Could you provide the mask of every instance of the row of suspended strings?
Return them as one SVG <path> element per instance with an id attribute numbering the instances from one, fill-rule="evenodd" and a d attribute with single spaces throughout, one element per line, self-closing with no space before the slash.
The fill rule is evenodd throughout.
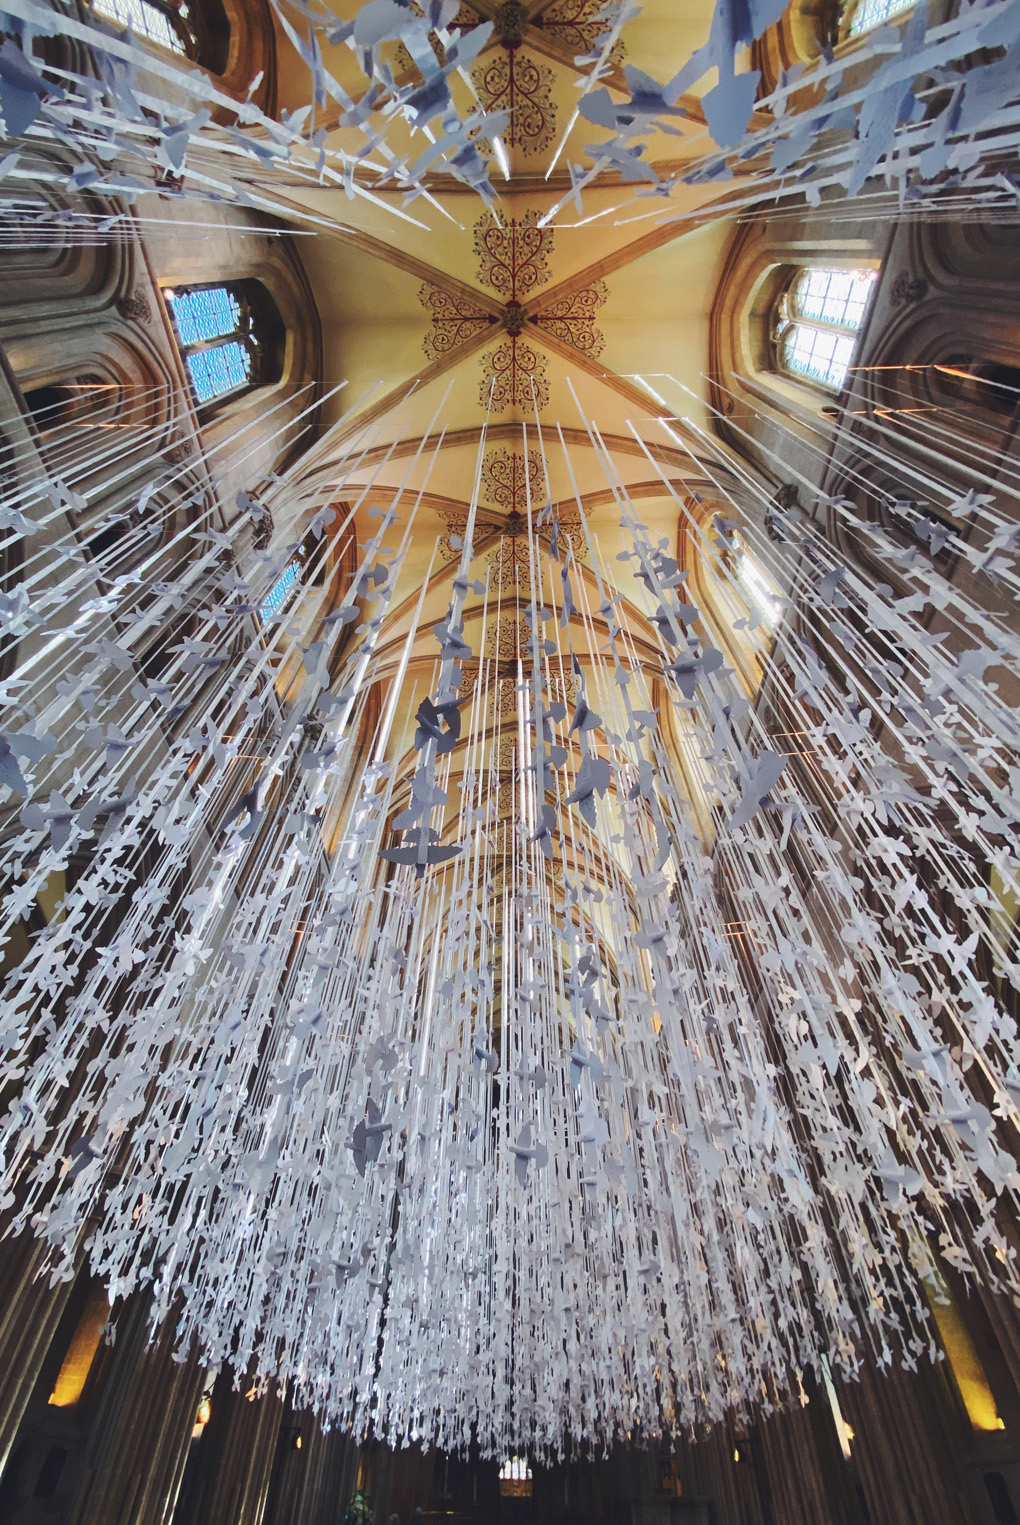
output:
<path id="1" fill-rule="evenodd" d="M 988 1181 L 1010 1196 L 1016 1179 L 987 1116 L 981 1139 L 963 1131 L 978 1113 L 963 1058 L 1014 1122 L 1015 1030 L 948 924 L 935 885 L 950 892 L 1008 975 L 1012 934 L 989 914 L 987 862 L 1015 887 L 1015 861 L 1001 847 L 1009 806 L 996 770 L 1012 758 L 1010 712 L 923 640 L 918 608 L 900 611 L 851 568 L 839 583 L 854 614 L 883 606 L 885 625 L 863 636 L 817 590 L 840 563 L 810 520 L 789 515 L 779 546 L 758 528 L 769 500 L 720 442 L 681 412 L 658 428 L 683 452 L 789 603 L 773 644 L 754 639 L 772 709 L 814 762 L 805 776 L 793 764 L 740 832 L 725 828 L 758 758 L 778 741 L 735 674 L 701 672 L 693 699 L 668 674 L 690 624 L 613 619 L 613 575 L 578 497 L 582 539 L 565 553 L 575 615 L 561 626 L 563 570 L 529 516 L 529 587 L 483 587 L 479 637 L 511 607 L 522 626 L 515 671 L 477 650 L 459 801 L 449 757 L 431 775 L 452 801 L 429 820 L 464 851 L 444 870 L 386 872 L 379 857 L 415 766 L 415 706 L 452 677 L 449 659 L 411 669 L 433 577 L 426 577 L 400 655 L 375 656 L 443 434 L 426 431 L 395 489 L 397 437 L 367 471 L 382 425 L 361 432 L 312 505 L 282 481 L 266 496 L 279 527 L 261 563 L 197 501 L 186 526 L 155 537 L 159 508 L 88 562 L 63 513 L 66 498 L 103 474 L 88 422 L 46 436 L 53 491 L 40 512 L 37 481 L 10 495 L 4 513 L 32 516 L 21 585 L 44 614 L 7 693 L 30 693 L 29 731 L 54 742 L 31 777 L 42 818 L 7 840 L 7 930 L 84 840 L 90 844 L 59 919 L 37 937 L 11 984 L 6 1031 L 17 1092 L 4 1126 L 20 1214 L 67 1251 L 98 1214 L 89 1253 L 116 1297 L 155 1273 L 157 1321 L 186 1288 L 180 1338 L 294 1385 L 331 1420 L 388 1435 L 546 1447 L 690 1422 L 784 1395 L 824 1349 L 843 1372 L 896 1344 L 911 1360 L 928 1347 L 924 1305 L 903 1254 L 931 1277 L 933 1251 L 1013 1283 Z M 345 594 L 377 592 L 363 636 L 327 687 L 304 663 L 333 595 L 310 588 L 269 632 L 254 617 L 316 510 L 342 499 L 350 506 L 322 529 L 311 559 L 335 561 L 365 506 L 390 499 Z M 981 534 L 952 548 L 979 569 L 993 536 L 1010 534 L 1015 469 L 945 409 L 927 420 L 920 466 L 879 418 L 864 440 L 844 422 L 859 470 L 891 465 L 947 514 L 961 495 L 945 472 L 966 442 Z M 811 654 L 844 655 L 854 636 L 887 667 L 885 741 L 967 829 L 975 853 L 964 858 L 927 798 L 889 787 L 889 754 Z M 691 510 L 692 492 L 634 428 L 650 469 L 737 612 L 747 606 L 721 531 Z M 182 652 L 152 682 L 102 647 L 89 674 L 82 635 L 132 653 L 173 610 L 185 614 L 202 684 Z M 537 784 L 538 706 L 576 699 L 579 686 L 603 722 Z M 638 561 L 667 617 L 677 595 L 594 423 L 582 417 Z M 1009 669 L 1017 654 L 1008 616 L 946 582 L 944 615 Z M 586 752 L 609 759 L 613 776 L 591 820 L 562 802 L 577 789 Z M 129 509 L 159 457 L 140 454 L 103 488 L 106 515 Z M 899 580 L 930 591 L 939 580 L 922 552 L 875 540 Z M 574 467 L 565 440 L 535 426 L 546 479 Z M 954 705 L 918 733 L 918 700 L 936 676 Z M 558 798 L 552 866 L 538 830 L 543 802 Z M 966 779 L 930 762 L 933 739 L 968 761 Z M 105 730 L 83 756 L 80 709 Z M 300 677 L 280 704 L 272 680 L 288 667 Z M 916 959 L 916 991 L 902 980 L 904 948 Z M 864 902 L 853 870 L 865 863 L 874 901 Z M 995 581 L 1013 591 L 1015 572 L 1000 556 Z M 631 801 L 644 762 L 655 782 Z M 382 711 L 364 724 L 375 681 Z M 915 1110 L 891 1127 L 904 1094 Z"/>
<path id="2" fill-rule="evenodd" d="M 444 401 L 412 451 L 377 422 L 338 450 L 331 435 L 227 529 L 198 462 L 168 469 L 144 392 L 45 431 L 40 482 L 35 444 L 17 436 L 1 548 L 22 566 L 4 605 L 7 723 L 4 933 L 65 873 L 64 904 L 13 970 L 4 1009 L 6 1208 L 53 1243 L 56 1274 L 71 1275 L 82 1242 L 115 1299 L 152 1280 L 155 1325 L 170 1317 L 180 1337 L 358 1432 L 502 1452 L 672 1429 L 790 1399 L 826 1353 L 838 1373 L 931 1350 L 922 1282 L 937 1283 L 937 1258 L 1015 1290 L 1014 1255 L 995 1214 L 1015 1194 L 1016 1028 L 1003 997 L 1017 976 L 1009 905 L 1018 887 L 1013 853 L 1013 466 L 947 408 L 917 414 L 914 386 L 883 375 L 884 409 L 836 427 L 847 473 L 826 509 L 889 579 L 884 592 L 803 513 L 782 509 L 673 388 L 662 422 L 631 433 L 694 547 L 703 610 L 651 533 L 595 423 L 576 409 L 622 525 L 597 529 L 575 488 L 560 500 L 581 522 L 552 560 L 548 484 L 574 480 L 575 455 L 560 431 L 529 424 L 520 443 L 541 453 L 545 488 L 530 506 L 526 584 L 493 585 L 477 513 L 484 433 L 459 568 L 429 568 L 408 616 L 422 499 L 441 450 Z M 186 200 L 238 194 L 253 213 L 294 214 L 285 189 L 326 181 L 372 197 L 351 157 L 327 149 L 317 165 L 297 131 L 261 120 L 248 143 L 207 124 L 188 129 Z M 39 154 L 56 140 L 99 153 L 113 140 L 145 187 L 152 130 L 94 93 L 43 108 L 6 185 L 68 180 Z M 719 201 L 720 215 L 767 216 L 809 168 L 816 197 L 836 194 L 857 151 L 849 141 L 809 143 L 790 174 L 754 168 L 770 132 L 745 145 L 752 183 Z M 709 493 L 776 587 L 783 614 L 773 641 L 748 625 L 732 530 L 692 507 Z M 979 164 L 928 213 L 1013 215 L 1013 189 Z M 295 422 L 280 402 L 206 455 L 240 473 L 257 440 L 290 438 Z M 896 535 L 863 520 L 850 496 L 879 469 L 904 482 Z M 461 704 L 462 746 L 444 753 L 415 717 L 426 696 Z M 895 132 L 898 184 L 907 186 L 939 131 L 935 114 Z M 6 236 L 20 248 L 83 238 L 88 223 L 40 208 L 38 222 Z M 258 614 L 301 546 L 313 581 L 268 626 Z M 402 842 L 460 853 L 417 874 L 380 856 Z M 986 133 L 987 158 L 1016 144 L 1015 108 L 1007 104 Z M 943 535 L 965 576 L 941 577 L 931 535 Z M 947 626 L 947 651 L 929 639 L 926 599 Z M 498 650 L 505 615 L 517 622 L 509 672 Z M 451 604 L 439 645 L 427 654 L 438 598 Z M 264 507 L 276 526 L 269 546 L 253 549 Z M 614 604 L 621 552 L 637 576 Z M 412 176 L 383 151 L 372 173 Z M 331 218 L 300 212 L 304 228 L 328 234 Z M 880 194 L 838 209 L 882 212 Z M 91 194 L 125 191 L 117 170 Z M 124 236 L 111 212 L 94 236 Z M 355 535 L 357 569 L 337 584 Z"/>
<path id="3" fill-rule="evenodd" d="M 241 109 L 244 129 L 219 127 L 205 119 L 206 104 L 237 111 L 237 104 L 186 63 L 165 59 L 102 28 L 73 22 L 71 36 L 97 49 L 109 87 L 105 95 L 75 70 L 51 63 L 48 77 L 65 88 L 64 97 L 48 99 L 26 130 L 24 155 L 15 152 L 3 162 L 4 185 L 15 197 L 22 224 L 5 223 L 6 247 L 89 240 L 88 213 L 52 208 L 20 193 L 41 179 L 100 195 L 133 197 L 153 186 L 164 196 L 240 200 L 250 208 L 301 219 L 305 231 L 329 229 L 334 219 L 292 202 L 283 191 L 331 184 L 384 207 L 393 215 L 424 228 L 386 189 L 392 183 L 456 223 L 457 219 L 431 192 L 422 174 L 386 144 L 393 123 L 405 121 L 401 93 L 375 96 L 336 118 L 366 132 L 366 146 L 356 151 L 328 142 L 329 126 L 299 112 L 287 123 L 273 122 L 248 101 Z M 885 196 L 904 214 L 1016 217 L 1018 191 L 1000 166 L 1017 152 L 1020 109 L 990 72 L 987 120 L 979 111 L 980 90 L 949 102 L 941 71 L 947 62 L 973 51 L 975 38 L 994 26 L 998 43 L 1007 43 L 1012 22 L 1006 6 L 967 13 L 931 29 L 920 45 L 915 37 L 901 65 L 898 36 L 886 28 L 855 46 L 853 69 L 845 58 L 821 58 L 806 72 L 786 78 L 756 106 L 759 114 L 735 150 L 717 148 L 704 128 L 688 122 L 687 145 L 696 149 L 679 176 L 661 178 L 648 167 L 648 185 L 581 221 L 611 217 L 650 194 L 661 204 L 628 220 L 670 219 L 661 197 L 685 186 L 727 176 L 736 164 L 743 185 L 720 189 L 719 212 L 759 215 L 778 202 L 807 195 L 815 206 L 839 197 L 863 155 L 874 179 L 881 171 L 896 189 L 868 192 L 861 205 Z M 826 129 L 834 108 L 820 105 L 825 89 L 837 91 L 842 111 L 859 113 L 876 87 L 859 65 L 895 71 L 902 92 L 914 80 L 917 109 L 907 121 L 892 117 L 881 143 L 869 119 L 867 141 Z M 571 167 L 571 189 L 541 218 L 553 224 L 572 202 L 580 213 L 582 193 L 628 148 L 656 145 L 660 119 L 645 105 L 623 135 L 587 146 L 588 162 Z M 76 180 L 57 163 L 40 164 L 39 149 L 70 143 L 108 163 L 111 143 L 118 149 L 117 167 Z M 504 116 L 480 112 L 468 69 L 450 69 L 465 89 L 469 121 L 479 144 L 498 142 Z M 295 33 L 283 6 L 280 19 L 310 66 L 317 101 L 330 93 L 321 60 Z M 581 99 L 602 79 L 616 26 L 603 34 Z M 96 228 L 126 238 L 121 209 L 96 217 Z M 183 93 L 178 107 L 150 94 L 153 77 Z M 44 26 L 49 14 L 32 0 L 22 0 L 18 12 Z M 430 170 L 451 164 L 434 146 L 421 162 Z M 382 53 L 360 57 L 370 74 L 385 70 Z M 412 129 L 434 145 L 435 133 L 411 114 Z M 798 150 L 787 166 L 786 139 Z M 455 34 L 441 30 L 440 41 L 449 46 Z M 621 4 L 616 20 L 621 25 L 630 12 Z M 422 22 L 412 15 L 406 23 L 413 32 Z M 783 152 L 778 170 L 768 156 Z M 501 215 L 486 188 L 494 218 Z"/>

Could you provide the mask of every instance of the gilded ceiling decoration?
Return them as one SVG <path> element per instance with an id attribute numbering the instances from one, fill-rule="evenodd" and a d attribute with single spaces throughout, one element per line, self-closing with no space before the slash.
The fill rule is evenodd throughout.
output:
<path id="1" fill-rule="evenodd" d="M 498 822 L 510 822 L 515 816 L 518 809 L 514 784 L 511 780 L 505 780 L 498 786 L 495 812 Z M 514 767 L 514 761 L 510 762 L 510 769 Z"/>
<path id="2" fill-rule="evenodd" d="M 516 612 L 501 614 L 499 618 L 489 623 L 486 639 L 486 656 L 496 657 L 502 661 L 516 662 L 520 658 L 526 657 L 528 653 L 528 628 L 523 618 L 518 618 Z"/>
<path id="3" fill-rule="evenodd" d="M 485 562 L 491 572 L 492 586 L 501 588 L 530 587 L 531 565 L 528 531 L 528 485 L 525 480 L 525 453 L 496 447 L 485 454 L 480 477 L 481 497 L 506 515 L 497 524 L 478 519 L 475 539 L 498 531 L 501 541 L 487 552 Z M 554 524 L 546 517 L 546 500 L 541 455 L 536 449 L 527 451 L 533 533 L 548 548 Z M 558 552 L 562 555 L 569 545 L 579 560 L 586 554 L 586 543 L 579 511 L 558 509 L 555 515 Z M 467 510 L 441 509 L 440 514 L 447 530 L 438 543 L 441 558 L 447 562 L 459 557 L 467 524 Z"/>
<path id="4" fill-rule="evenodd" d="M 480 24 L 481 18 L 465 3 L 459 9 L 446 30 L 469 31 Z M 394 68 L 397 75 L 412 73 L 419 73 L 409 51 L 402 42 L 398 42 L 394 49 Z M 440 66 L 445 66 L 447 60 L 445 47 L 435 31 L 431 31 L 428 36 L 429 43 Z M 413 14 L 423 16 L 424 12 L 415 0 L 409 7 Z"/>
<path id="5" fill-rule="evenodd" d="M 474 228 L 474 249 L 479 260 L 478 278 L 507 301 L 504 323 L 508 338 L 481 359 L 483 378 L 479 393 L 482 404 L 498 414 L 509 407 L 529 410 L 546 407 L 549 395 L 545 361 L 533 347 L 520 339 L 524 321 L 522 301 L 549 278 L 548 262 L 553 248 L 553 231 L 538 226 L 538 211 L 528 210 L 522 217 L 505 219 L 502 224 L 488 214 L 479 219 Z"/>
<path id="6" fill-rule="evenodd" d="M 493 714 L 503 717 L 516 713 L 518 698 L 516 687 L 517 672 L 515 664 L 503 663 L 497 665 L 498 676 L 491 680 L 493 704 Z M 476 660 L 462 664 L 462 680 L 460 690 L 462 697 L 470 696 L 478 685 L 480 673 L 480 663 Z M 489 630 L 493 638 L 485 652 L 486 659 L 491 660 L 495 654 L 495 636 L 496 625 L 493 621 Z"/>
<path id="7" fill-rule="evenodd" d="M 446 526 L 446 534 L 441 536 L 437 543 L 438 551 L 442 559 L 447 562 L 455 560 L 460 556 L 467 519 L 466 511 L 440 510 L 440 516 Z"/>
<path id="8" fill-rule="evenodd" d="M 595 315 L 608 299 L 608 289 L 604 281 L 598 279 L 592 285 L 561 299 L 533 317 L 535 324 L 551 333 L 557 338 L 593 358 L 597 358 L 604 348 L 605 336 L 595 323 Z"/>
<path id="9" fill-rule="evenodd" d="M 554 0 L 553 4 L 534 20 L 533 24 L 563 41 L 577 54 L 588 54 L 593 51 L 612 24 L 603 0 Z M 626 54 L 625 43 L 619 38 L 608 55 L 613 63 L 621 64 Z"/>
<path id="10" fill-rule="evenodd" d="M 512 532 L 504 535 L 497 546 L 486 556 L 486 563 L 490 570 L 490 586 L 505 590 L 519 589 L 524 594 L 530 593 L 532 575 L 529 543 L 526 533 Z"/>
<path id="11" fill-rule="evenodd" d="M 519 149 L 523 155 L 541 154 L 552 142 L 556 125 L 556 111 L 551 92 L 555 76 L 552 70 L 517 48 L 508 48 L 497 54 L 486 55 L 471 74 L 483 106 L 489 111 L 509 111 L 510 124 L 502 136 L 505 147 Z"/>
<path id="12" fill-rule="evenodd" d="M 550 228 L 538 226 L 539 212 L 532 208 L 519 218 L 511 217 L 498 221 L 487 213 L 476 222 L 474 230 L 474 248 L 479 260 L 478 279 L 510 303 L 519 303 L 547 280 L 549 275 L 548 263 L 553 250 L 554 236 Z"/>
<path id="13" fill-rule="evenodd" d="M 479 396 L 487 404 L 492 387 L 491 408 L 496 413 L 508 407 L 526 408 L 545 407 L 548 397 L 544 358 L 520 337 L 526 320 L 522 302 L 548 279 L 553 243 L 553 230 L 538 226 L 538 213 L 531 209 L 520 218 L 510 218 L 501 226 L 488 214 L 475 224 L 474 247 L 479 260 L 478 278 L 506 300 L 504 323 L 508 338 L 481 360 L 484 376 Z M 606 340 L 594 317 L 609 297 L 605 281 L 597 280 L 590 285 L 555 302 L 534 316 L 535 325 L 590 357 L 600 356 Z M 458 304 L 450 302 L 450 316 L 438 320 L 452 336 L 447 350 L 476 332 L 487 316 L 474 308 L 466 312 L 464 329 L 457 327 Z"/>
<path id="14" fill-rule="evenodd" d="M 429 283 L 424 283 L 419 290 L 418 299 L 430 314 L 432 327 L 423 341 L 422 348 L 429 359 L 433 360 L 449 353 L 497 321 L 492 315 L 474 306 L 465 300 Z"/>
<path id="15" fill-rule="evenodd" d="M 482 494 L 489 503 L 511 515 L 522 515 L 527 512 L 529 492 L 533 508 L 544 494 L 545 490 L 541 456 L 537 450 L 527 451 L 527 479 L 525 475 L 525 459 L 523 453 L 496 447 L 486 453 L 483 461 L 481 477 Z"/>
<path id="16" fill-rule="evenodd" d="M 502 736 L 496 750 L 496 765 L 501 772 L 512 771 L 517 765 L 517 755 L 518 749 L 516 736 Z M 510 687 L 513 693 L 513 686 L 511 682 Z"/>
<path id="17" fill-rule="evenodd" d="M 501 345 L 481 358 L 483 374 L 479 395 L 483 407 L 489 405 L 493 413 L 503 412 L 509 407 L 531 411 L 536 407 L 544 409 L 550 401 L 545 359 L 530 345 L 523 342 L 519 334 L 511 334 Z"/>

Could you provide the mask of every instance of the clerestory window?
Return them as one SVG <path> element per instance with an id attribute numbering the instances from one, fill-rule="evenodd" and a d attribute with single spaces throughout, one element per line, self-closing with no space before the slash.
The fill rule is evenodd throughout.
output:
<path id="1" fill-rule="evenodd" d="M 259 621 L 264 625 L 270 622 L 288 604 L 298 585 L 302 570 L 302 561 L 300 555 L 289 562 L 265 597 L 259 609 Z"/>
<path id="2" fill-rule="evenodd" d="M 98 16 L 131 28 L 137 36 L 183 55 L 191 53 L 194 48 L 195 39 L 187 19 L 187 9 L 161 0 L 91 0 L 91 8 Z"/>
<path id="3" fill-rule="evenodd" d="M 842 28 L 843 34 L 850 37 L 856 37 L 886 21 L 899 15 L 910 9 L 915 0 L 855 0 L 851 0 L 843 9 Z"/>
<path id="4" fill-rule="evenodd" d="M 806 267 L 801 270 L 777 303 L 775 333 L 777 361 L 781 369 L 792 375 L 810 380 L 833 391 L 841 390 L 848 373 L 877 275 L 873 269 L 849 269 Z"/>
<path id="5" fill-rule="evenodd" d="M 264 337 L 258 315 L 246 290 L 239 284 L 168 289 L 164 292 L 198 405 L 202 406 L 225 399 L 264 379 Z"/>

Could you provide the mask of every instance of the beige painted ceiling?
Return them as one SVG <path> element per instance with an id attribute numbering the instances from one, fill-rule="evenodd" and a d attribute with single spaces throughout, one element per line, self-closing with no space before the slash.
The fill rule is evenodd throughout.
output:
<path id="1" fill-rule="evenodd" d="M 513 71 L 515 115 L 504 137 L 510 177 L 491 167 L 499 199 L 493 217 L 476 194 L 446 175 L 436 175 L 410 204 L 393 188 L 370 200 L 313 184 L 291 184 L 285 191 L 296 227 L 318 229 L 300 248 L 322 320 L 327 387 L 347 383 L 328 406 L 326 441 L 314 452 L 318 477 L 344 472 L 343 502 L 371 483 L 358 520 L 360 545 L 376 531 L 367 511 L 402 490 L 404 507 L 424 488 L 412 543 L 379 647 L 384 666 L 405 638 L 429 566 L 432 573 L 409 677 L 408 712 L 434 675 L 433 623 L 445 614 L 456 563 L 448 538 L 464 525 L 479 464 L 483 464 L 473 575 L 489 582 L 488 629 L 481 622 L 482 598 L 469 596 L 464 633 L 479 655 L 498 652 L 494 624 L 503 629 L 502 657 L 513 653 L 505 633 L 531 592 L 519 511 L 526 514 L 525 461 L 533 454 L 534 516 L 550 497 L 568 524 L 591 606 L 600 603 L 580 514 L 603 567 L 611 567 L 625 626 L 652 668 L 655 655 L 648 596 L 616 558 L 624 545 L 619 508 L 587 426 L 593 422 L 611 447 L 616 469 L 653 535 L 680 546 L 695 494 L 712 495 L 695 429 L 710 427 L 704 403 L 710 314 L 731 223 L 724 210 L 733 184 L 676 188 L 667 198 L 604 173 L 585 191 L 581 215 L 569 199 L 540 231 L 534 225 L 570 191 L 568 164 L 588 162 L 584 147 L 607 135 L 572 116 L 587 73 L 574 60 L 595 45 L 603 0 L 531 0 L 519 47 L 498 25 L 472 73 L 482 104 L 496 107 Z M 623 99 L 622 63 L 667 79 L 708 35 L 713 0 L 652 0 L 624 28 L 608 83 L 615 99 Z M 709 147 L 698 103 L 691 97 L 679 135 L 651 140 L 647 157 L 660 165 L 680 165 Z M 308 69 L 281 35 L 280 105 L 295 109 L 310 98 Z M 489 392 L 494 357 L 514 364 L 517 395 L 509 401 Z M 494 229 L 498 252 L 512 267 L 512 287 L 501 286 L 478 246 Z M 358 87 L 351 53 L 342 46 L 323 60 L 347 89 Z M 469 0 L 456 19 L 466 27 L 502 14 L 489 0 Z M 640 381 L 672 376 L 667 393 L 680 416 L 663 425 L 664 408 Z M 516 498 L 498 494 L 500 472 L 516 480 Z M 338 15 L 354 15 L 358 0 L 333 0 Z M 366 454 L 353 473 L 347 455 L 353 445 Z M 471 108 L 469 88 L 458 81 L 463 111 Z M 539 425 L 550 455 L 540 462 Z M 543 406 L 532 404 L 532 375 Z M 392 58 L 396 73 L 411 62 Z"/>

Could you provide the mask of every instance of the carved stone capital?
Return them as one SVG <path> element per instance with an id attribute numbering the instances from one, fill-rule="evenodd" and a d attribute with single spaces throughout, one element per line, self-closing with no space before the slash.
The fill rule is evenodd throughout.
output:
<path id="1" fill-rule="evenodd" d="M 504 46 L 515 49 L 523 42 L 526 28 L 528 24 L 528 10 L 519 0 L 505 0 L 496 12 L 494 19 L 496 29 Z"/>
<path id="2" fill-rule="evenodd" d="M 503 314 L 503 325 L 508 334 L 515 337 L 523 332 L 526 319 L 520 303 L 511 299 L 506 305 Z"/>
<path id="3" fill-rule="evenodd" d="M 770 502 L 764 518 L 764 526 L 769 539 L 776 543 L 786 543 L 790 538 L 787 529 L 786 517 L 790 510 L 799 508 L 797 485 L 792 483 L 786 483 L 779 487 Z"/>
<path id="4" fill-rule="evenodd" d="M 894 307 L 900 307 L 923 299 L 927 294 L 928 288 L 927 283 L 923 278 L 913 277 L 907 272 L 902 272 L 895 278 L 891 293 L 891 300 Z"/>
<path id="5" fill-rule="evenodd" d="M 152 311 L 146 294 L 139 289 L 130 295 L 122 298 L 116 304 L 118 313 L 126 320 L 148 324 L 152 319 Z"/>

